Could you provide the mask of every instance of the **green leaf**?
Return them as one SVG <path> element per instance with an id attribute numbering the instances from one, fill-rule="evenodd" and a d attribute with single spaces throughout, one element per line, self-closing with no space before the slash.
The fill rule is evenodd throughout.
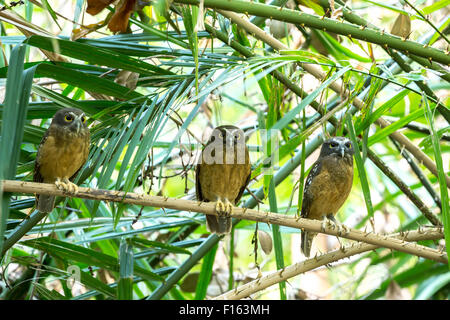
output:
<path id="1" fill-rule="evenodd" d="M 349 133 L 354 149 L 354 156 L 358 171 L 363 192 L 366 205 L 367 211 L 369 217 L 373 217 L 374 212 L 373 209 L 370 189 L 367 177 L 364 163 L 363 159 L 360 154 L 359 145 L 355 132 L 350 114 L 347 114 L 346 123 L 347 121 L 347 126 Z"/>
<path id="2" fill-rule="evenodd" d="M 126 238 L 122 238 L 119 249 L 119 264 L 120 268 L 118 286 L 118 300 L 131 300 L 133 297 L 133 269 L 134 265 L 133 256 L 133 250 L 132 246 Z"/>
<path id="3" fill-rule="evenodd" d="M 51 255 L 53 255 L 62 259 L 74 261 L 89 265 L 95 266 L 116 272 L 120 272 L 120 268 L 116 258 L 106 254 L 90 249 L 58 240 L 46 237 L 42 237 L 37 239 L 22 241 L 21 244 L 44 251 Z M 149 280 L 155 280 L 162 281 L 163 278 L 152 272 L 140 267 L 134 266 L 135 274 Z"/>
<path id="4" fill-rule="evenodd" d="M 429 299 L 438 291 L 442 288 L 446 286 L 450 281 L 450 273 L 445 273 L 428 279 L 419 285 L 414 298 L 416 300 L 425 300 Z"/>
<path id="5" fill-rule="evenodd" d="M 276 262 L 276 266 L 279 271 L 285 267 L 283 248 L 282 237 L 281 239 L 280 225 L 272 225 L 273 243 L 275 254 Z M 268 194 L 270 209 L 271 212 L 278 212 L 277 197 L 276 199 L 275 184 L 273 178 L 271 178 L 269 186 L 269 194 Z M 286 281 L 279 282 L 280 298 L 282 300 L 286 300 Z"/>
<path id="6" fill-rule="evenodd" d="M 197 282 L 197 286 L 195 296 L 195 300 L 204 300 L 206 296 L 207 291 L 211 278 L 213 270 L 213 266 L 218 246 L 217 244 L 204 256 L 199 277 Z"/>
<path id="7" fill-rule="evenodd" d="M 369 141 L 368 146 L 371 146 L 381 141 L 394 132 L 398 130 L 403 127 L 410 122 L 415 120 L 423 115 L 423 109 L 418 109 L 405 116 L 401 118 L 397 121 L 378 131 L 376 133 L 369 137 Z M 429 108 L 433 110 L 437 107 L 434 105 Z"/>
<path id="8" fill-rule="evenodd" d="M 42 0 L 43 7 L 46 9 L 52 18 L 53 20 L 59 28 L 61 31 L 62 29 L 57 20 L 57 16 L 55 12 L 50 5 L 47 0 Z"/>
<path id="9" fill-rule="evenodd" d="M 14 179 L 16 172 L 16 167 L 18 162 L 23 135 L 23 128 L 25 124 L 26 115 L 31 87 L 34 74 L 36 68 L 31 68 L 24 71 L 24 59 L 26 48 L 24 45 L 19 45 L 13 48 L 9 65 L 4 104 L 2 115 L 2 122 L 0 146 L 0 180 L 7 179 Z M 0 248 L 3 248 L 4 238 L 4 234 L 9 213 L 10 194 L 2 192 L 0 187 L 1 206 L 0 207 Z"/>
<path id="10" fill-rule="evenodd" d="M 121 69 L 127 70 L 146 75 L 162 74 L 163 75 L 173 75 L 172 72 L 145 62 L 117 52 L 105 48 L 101 48 L 79 42 L 41 36 L 37 35 L 33 35 L 26 40 L 25 43 L 43 49 L 71 57 L 80 60 L 95 64 Z"/>
<path id="11" fill-rule="evenodd" d="M 41 298 L 45 300 L 67 300 L 68 298 L 62 295 L 56 291 L 55 290 L 51 290 L 51 291 L 44 286 L 39 283 L 34 283 L 35 288 L 37 292 L 37 293 L 40 297 Z"/>
<path id="12" fill-rule="evenodd" d="M 189 250 L 172 245 L 156 241 L 153 241 L 142 238 L 134 237 L 129 240 L 136 246 L 152 247 L 161 248 L 166 250 L 169 252 L 184 254 L 192 254 Z"/>
<path id="13" fill-rule="evenodd" d="M 433 13 L 433 12 L 438 10 L 449 6 L 450 4 L 450 0 L 440 0 L 422 9 L 422 13 L 425 15 L 427 15 Z"/>
<path id="14" fill-rule="evenodd" d="M 442 215 L 442 219 L 444 227 L 445 240 L 446 246 L 447 256 L 450 256 L 450 206 L 447 183 L 446 178 L 448 178 L 445 173 L 443 165 L 442 154 L 438 136 L 437 131 L 434 124 L 434 116 L 425 94 L 424 93 L 425 107 L 423 111 L 428 122 L 430 129 L 433 145 L 434 157 L 435 155 L 436 168 L 438 172 L 438 177 L 442 208 L 441 207 Z"/>
<path id="15" fill-rule="evenodd" d="M 355 125 L 355 132 L 358 134 L 369 127 L 373 123 L 384 114 L 389 110 L 393 108 L 396 104 L 403 100 L 404 98 L 409 92 L 407 89 L 401 91 L 393 97 L 384 103 L 369 115 L 363 118 L 363 121 L 359 121 L 359 123 Z"/>

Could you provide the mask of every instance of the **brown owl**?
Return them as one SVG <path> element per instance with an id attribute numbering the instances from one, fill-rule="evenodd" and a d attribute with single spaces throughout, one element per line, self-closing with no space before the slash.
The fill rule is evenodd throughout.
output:
<path id="1" fill-rule="evenodd" d="M 75 108 L 67 108 L 57 111 L 53 118 L 50 126 L 44 135 L 39 146 L 36 158 L 34 172 L 34 182 L 54 183 L 60 189 L 70 193 L 76 193 L 78 188 L 75 184 L 71 182 L 86 161 L 89 153 L 90 143 L 90 133 L 86 123 L 87 118 L 83 111 Z M 54 207 L 55 197 L 47 195 L 36 195 L 36 209 L 42 212 L 51 212 Z"/>
<path id="2" fill-rule="evenodd" d="M 323 143 L 319 157 L 312 167 L 305 183 L 302 207 L 301 213 L 301 217 L 311 219 L 321 220 L 326 217 L 336 223 L 334 216 L 346 200 L 351 190 L 353 181 L 353 156 L 354 152 L 352 144 L 349 139 L 342 137 L 334 137 L 327 140 Z M 301 238 L 301 249 L 304 255 L 309 258 L 312 241 L 316 233 L 303 230 Z"/>
<path id="3" fill-rule="evenodd" d="M 249 182 L 251 174 L 251 165 L 248 150 L 245 143 L 245 136 L 243 131 L 237 127 L 230 125 L 223 125 L 214 129 L 208 142 L 202 151 L 196 170 L 196 193 L 198 201 L 207 201 L 216 202 L 216 210 L 218 216 L 206 215 L 206 222 L 207 228 L 211 233 L 224 234 L 229 233 L 231 229 L 231 216 L 233 208 L 241 198 L 246 187 Z"/>

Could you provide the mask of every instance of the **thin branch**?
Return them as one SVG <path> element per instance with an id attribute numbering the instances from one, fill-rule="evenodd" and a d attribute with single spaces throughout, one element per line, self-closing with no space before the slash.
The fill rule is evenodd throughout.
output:
<path id="1" fill-rule="evenodd" d="M 441 202 L 440 197 L 433 188 L 426 176 L 424 175 L 419 167 L 414 161 L 407 151 L 404 150 L 399 147 L 396 141 L 392 139 L 393 143 L 400 153 L 406 160 L 417 177 L 433 199 L 437 206 L 442 210 L 442 206 Z"/>
<path id="2" fill-rule="evenodd" d="M 281 282 L 289 279 L 300 274 L 351 256 L 379 248 L 378 246 L 364 243 L 352 243 L 352 244 L 322 255 L 293 264 L 283 269 L 272 272 L 255 280 L 238 287 L 214 298 L 218 300 L 236 300 L 245 298 L 259 291 Z M 418 230 L 392 235 L 394 237 L 409 241 L 432 240 L 441 239 L 444 237 L 442 228 L 434 228 L 432 229 Z M 445 255 L 445 253 L 440 254 Z"/>
<path id="3" fill-rule="evenodd" d="M 274 224 L 347 238 L 353 240 L 364 242 L 415 255 L 447 264 L 447 257 L 436 250 L 390 237 L 389 235 L 384 235 L 347 228 L 344 232 L 331 223 L 326 224 L 321 221 L 294 217 L 285 215 L 268 212 L 263 212 L 251 209 L 235 207 L 232 215 L 234 218 Z M 210 215 L 217 215 L 214 202 L 201 202 L 189 200 L 154 196 L 149 196 L 142 194 L 112 190 L 105 190 L 79 187 L 78 192 L 75 197 L 95 200 L 118 202 L 143 206 L 147 206 L 193 212 L 197 212 Z M 31 194 L 39 194 L 71 197 L 75 196 L 66 193 L 56 188 L 55 184 L 49 184 L 8 180 L 3 180 L 1 186 L 4 192 L 9 192 Z"/>
<path id="4" fill-rule="evenodd" d="M 435 216 L 423 202 L 399 177 L 371 150 L 367 148 L 367 153 L 370 160 L 388 177 L 394 182 L 397 186 L 414 204 L 431 223 L 435 226 L 443 226 L 439 219 Z"/>

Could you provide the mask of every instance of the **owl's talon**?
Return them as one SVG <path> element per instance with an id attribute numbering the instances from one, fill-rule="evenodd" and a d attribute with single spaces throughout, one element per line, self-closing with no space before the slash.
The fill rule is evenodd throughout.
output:
<path id="1" fill-rule="evenodd" d="M 219 216 L 223 215 L 224 210 L 225 212 L 225 207 L 224 203 L 220 200 L 217 200 L 216 205 L 216 211 Z"/>
<path id="2" fill-rule="evenodd" d="M 217 200 L 216 205 L 216 211 L 219 216 L 230 217 L 228 216 L 232 215 L 233 209 L 233 205 L 227 200 L 225 200 L 225 202 L 220 201 L 222 200 Z"/>
<path id="3" fill-rule="evenodd" d="M 59 179 L 58 177 L 57 180 L 55 182 L 56 187 L 64 192 L 72 194 L 77 194 L 78 192 L 78 186 L 70 181 L 66 178 L 65 178 L 61 181 L 60 177 Z"/>
<path id="4" fill-rule="evenodd" d="M 227 216 L 231 216 L 233 213 L 233 207 L 232 203 L 227 200 L 226 199 L 225 204 L 226 212 Z"/>

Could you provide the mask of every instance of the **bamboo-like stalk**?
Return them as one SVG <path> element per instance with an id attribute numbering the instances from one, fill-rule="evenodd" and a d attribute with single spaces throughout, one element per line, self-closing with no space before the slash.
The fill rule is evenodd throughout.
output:
<path id="1" fill-rule="evenodd" d="M 379 248 L 378 246 L 364 243 L 354 243 L 352 244 L 322 255 L 318 255 L 314 257 L 291 265 L 283 269 L 272 272 L 246 284 L 242 285 L 213 298 L 217 300 L 237 300 L 245 298 L 255 293 L 278 283 L 289 279 L 300 274 L 337 261 L 346 258 L 365 252 Z M 410 241 L 431 240 L 442 239 L 444 235 L 441 228 L 434 228 L 432 229 L 418 230 L 392 235 L 392 237 L 402 238 L 404 240 Z"/>
<path id="2" fill-rule="evenodd" d="M 376 155 L 371 149 L 368 149 L 367 152 L 369 159 L 388 177 L 396 184 L 399 188 L 416 206 L 431 223 L 435 226 L 442 226 L 441 222 L 429 209 L 425 204 L 399 177 L 378 157 Z"/>
<path id="3" fill-rule="evenodd" d="M 430 182 L 427 178 L 422 172 L 419 167 L 410 156 L 408 152 L 404 150 L 401 149 L 395 141 L 391 139 L 392 142 L 399 152 L 409 164 L 412 170 L 416 175 L 422 184 L 428 192 L 433 199 L 437 206 L 442 210 L 442 206 L 441 202 L 440 197 L 436 192 Z"/>
<path id="4" fill-rule="evenodd" d="M 269 18 L 326 31 L 377 44 L 381 46 L 398 50 L 409 53 L 439 62 L 446 65 L 450 65 L 450 55 L 431 47 L 423 46 L 416 42 L 368 28 L 361 27 L 351 24 L 324 17 L 320 17 L 286 8 L 278 7 L 260 3 L 238 0 L 229 1 L 217 0 L 203 0 L 204 6 L 209 8 L 225 10 Z M 174 0 L 175 3 L 180 3 L 194 5 L 199 5 L 200 0 Z"/>
<path id="5" fill-rule="evenodd" d="M 221 10 L 217 11 L 243 28 L 248 32 L 252 34 L 257 38 L 263 41 L 276 50 L 285 50 L 290 49 L 281 42 L 265 32 L 261 29 L 233 12 Z M 409 151 L 412 155 L 422 163 L 437 177 L 439 176 L 436 166 L 432 160 L 405 136 L 399 132 L 393 132 L 390 136 Z M 312 64 L 300 64 L 304 69 L 319 80 L 324 81 L 327 75 L 320 67 Z M 332 90 L 341 95 L 345 98 L 350 96 L 350 91 L 343 85 L 341 81 L 338 80 L 329 85 Z M 365 108 L 365 103 L 356 96 L 351 103 L 359 109 Z M 386 127 L 391 124 L 381 117 L 374 122 L 382 128 Z M 450 177 L 446 176 L 446 182 L 448 187 L 450 188 Z"/>
<path id="6" fill-rule="evenodd" d="M 389 236 L 347 228 L 344 230 L 331 223 L 323 223 L 322 221 L 300 218 L 268 212 L 263 212 L 251 209 L 235 207 L 232 216 L 239 219 L 243 219 L 279 225 L 342 237 L 379 246 L 388 248 L 444 263 L 447 263 L 447 255 L 436 250 L 412 243 L 407 242 Z M 3 180 L 0 187 L 3 192 L 8 192 L 28 194 L 39 194 L 81 198 L 95 200 L 119 202 L 126 204 L 133 204 L 143 206 L 147 206 L 193 212 L 197 212 L 210 215 L 217 215 L 215 205 L 215 203 L 207 202 L 203 202 L 181 199 L 177 199 L 126 192 L 111 190 L 105 190 L 79 187 L 78 193 L 75 195 L 68 194 L 57 188 L 54 184 L 50 184 L 9 180 Z"/>

